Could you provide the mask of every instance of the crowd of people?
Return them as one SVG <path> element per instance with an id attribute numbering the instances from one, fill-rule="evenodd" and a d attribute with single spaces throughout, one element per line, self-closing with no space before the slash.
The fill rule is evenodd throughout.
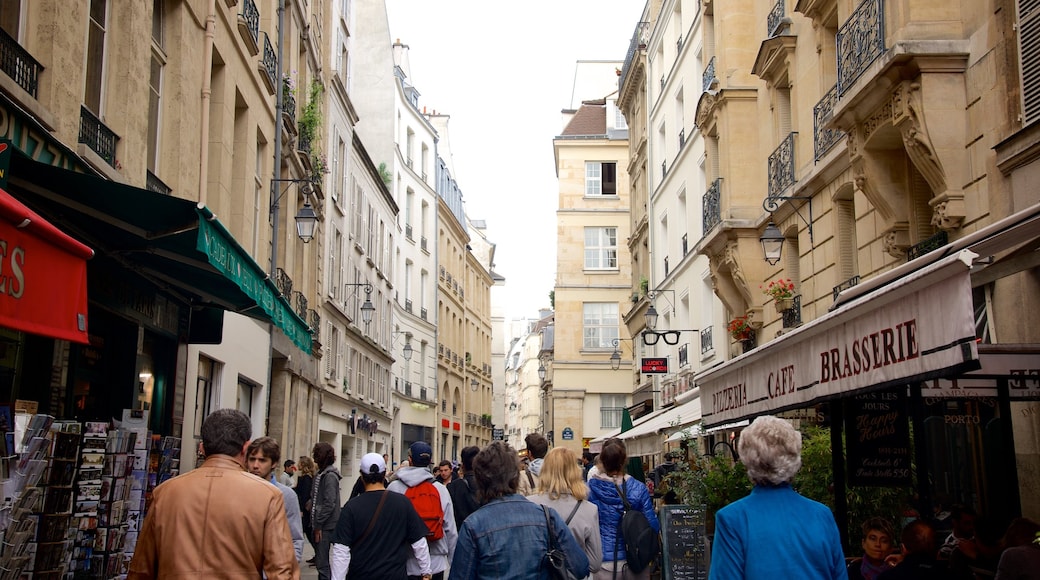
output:
<path id="1" fill-rule="evenodd" d="M 302 565 L 315 565 L 320 580 L 368 579 L 405 580 L 543 579 L 564 576 L 597 580 L 647 580 L 651 572 L 625 534 L 628 516 L 637 513 L 654 535 L 660 531 L 651 488 L 626 473 L 627 451 L 623 440 L 608 439 L 597 458 L 550 446 L 542 434 L 528 434 L 523 457 L 503 441 L 461 449 L 461 462 L 434 461 L 431 446 L 422 440 L 411 444 L 407 458 L 394 470 L 387 456 L 369 452 L 360 459 L 356 483 L 347 502 L 340 502 L 341 478 L 333 446 L 319 441 L 309 457 L 283 461 L 281 474 L 275 472 L 281 458 L 278 442 L 267 436 L 252 441 L 250 419 L 236 410 L 223 409 L 208 416 L 200 429 L 205 461 L 199 468 L 157 486 L 129 570 L 130 579 L 167 576 L 299 578 Z M 754 486 L 751 493 L 715 513 L 715 532 L 710 554 L 709 580 L 785 578 L 873 580 L 995 577 L 999 580 L 1040 578 L 1040 524 L 1019 517 L 1000 540 L 989 541 L 976 532 L 974 511 L 959 506 L 949 513 L 953 529 L 940 546 L 932 523 L 918 519 L 905 524 L 897 540 L 892 524 L 882 518 L 871 518 L 862 524 L 862 556 L 846 560 L 831 509 L 797 493 L 790 484 L 801 465 L 801 436 L 786 420 L 763 415 L 741 433 L 737 451 Z M 659 487 L 677 467 L 671 454 L 648 480 Z M 303 562 L 304 538 L 313 547 L 315 558 Z"/>

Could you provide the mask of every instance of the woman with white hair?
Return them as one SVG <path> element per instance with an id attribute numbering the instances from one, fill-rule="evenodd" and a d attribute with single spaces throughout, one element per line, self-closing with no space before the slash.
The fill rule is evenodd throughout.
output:
<path id="1" fill-rule="evenodd" d="M 754 486 L 750 495 L 717 511 L 709 580 L 798 578 L 808 580 L 844 580 L 848 578 L 838 530 L 830 508 L 801 496 L 792 489 L 790 483 L 801 466 L 801 436 L 788 421 L 772 416 L 760 416 L 742 432 L 738 442 L 738 453 Z"/>

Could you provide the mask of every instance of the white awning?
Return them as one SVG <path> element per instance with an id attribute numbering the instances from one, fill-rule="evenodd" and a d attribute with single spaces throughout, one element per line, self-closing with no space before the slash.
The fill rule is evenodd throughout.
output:
<path id="1" fill-rule="evenodd" d="M 589 449 L 590 453 L 598 453 L 601 451 L 603 442 L 611 438 L 618 437 L 620 433 L 620 428 L 615 428 L 607 433 L 595 438 L 590 442 Z M 668 411 L 668 409 L 658 409 L 633 420 L 633 429 L 659 416 Z"/>
<path id="2" fill-rule="evenodd" d="M 624 440 L 630 457 L 658 454 L 662 452 L 666 436 L 674 430 L 681 430 L 699 421 L 701 417 L 701 400 L 697 398 L 671 408 L 656 418 L 617 436 Z"/>
<path id="3" fill-rule="evenodd" d="M 976 254 L 965 249 L 852 300 L 821 317 L 769 343 L 724 364 L 696 375 L 704 403 L 703 424 L 707 427 L 805 406 L 855 391 L 929 379 L 979 368 L 969 271 Z"/>

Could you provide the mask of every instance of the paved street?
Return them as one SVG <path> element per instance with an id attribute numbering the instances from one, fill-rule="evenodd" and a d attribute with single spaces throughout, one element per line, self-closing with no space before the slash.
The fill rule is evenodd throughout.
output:
<path id="1" fill-rule="evenodd" d="M 301 580 L 316 580 L 318 577 L 317 569 L 309 564 L 306 563 L 307 560 L 314 556 L 314 551 L 309 542 L 305 542 L 304 549 L 304 562 L 301 566 Z"/>

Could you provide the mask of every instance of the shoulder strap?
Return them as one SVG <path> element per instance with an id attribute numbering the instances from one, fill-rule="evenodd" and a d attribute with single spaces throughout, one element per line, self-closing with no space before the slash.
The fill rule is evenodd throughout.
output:
<path id="1" fill-rule="evenodd" d="M 535 484 L 533 480 L 533 476 L 529 470 L 525 469 L 525 472 L 529 481 L 529 483 L 532 489 L 532 491 L 534 491 L 533 487 L 534 489 Z"/>
<path id="2" fill-rule="evenodd" d="M 580 505 L 583 500 L 578 500 L 576 504 L 565 521 L 566 525 L 570 526 L 569 525 L 571 521 L 577 512 Z"/>
<path id="3" fill-rule="evenodd" d="M 547 506 L 542 505 L 541 507 L 546 520 L 547 527 L 549 538 L 549 544 L 550 550 L 556 550 L 557 548 L 556 541 L 553 533 L 553 529 Z"/>
<path id="4" fill-rule="evenodd" d="M 625 512 L 632 509 L 631 505 L 627 499 L 626 494 L 623 487 L 619 485 L 615 482 L 614 484 L 617 489 L 620 496 L 624 505 Z M 622 480 L 622 484 L 624 484 L 624 480 Z"/>
<path id="5" fill-rule="evenodd" d="M 363 542 L 369 535 L 371 533 L 383 507 L 387 496 L 390 492 L 385 490 L 380 500 L 367 528 L 361 537 L 357 540 L 354 543 L 351 547 L 354 548 Z"/>

